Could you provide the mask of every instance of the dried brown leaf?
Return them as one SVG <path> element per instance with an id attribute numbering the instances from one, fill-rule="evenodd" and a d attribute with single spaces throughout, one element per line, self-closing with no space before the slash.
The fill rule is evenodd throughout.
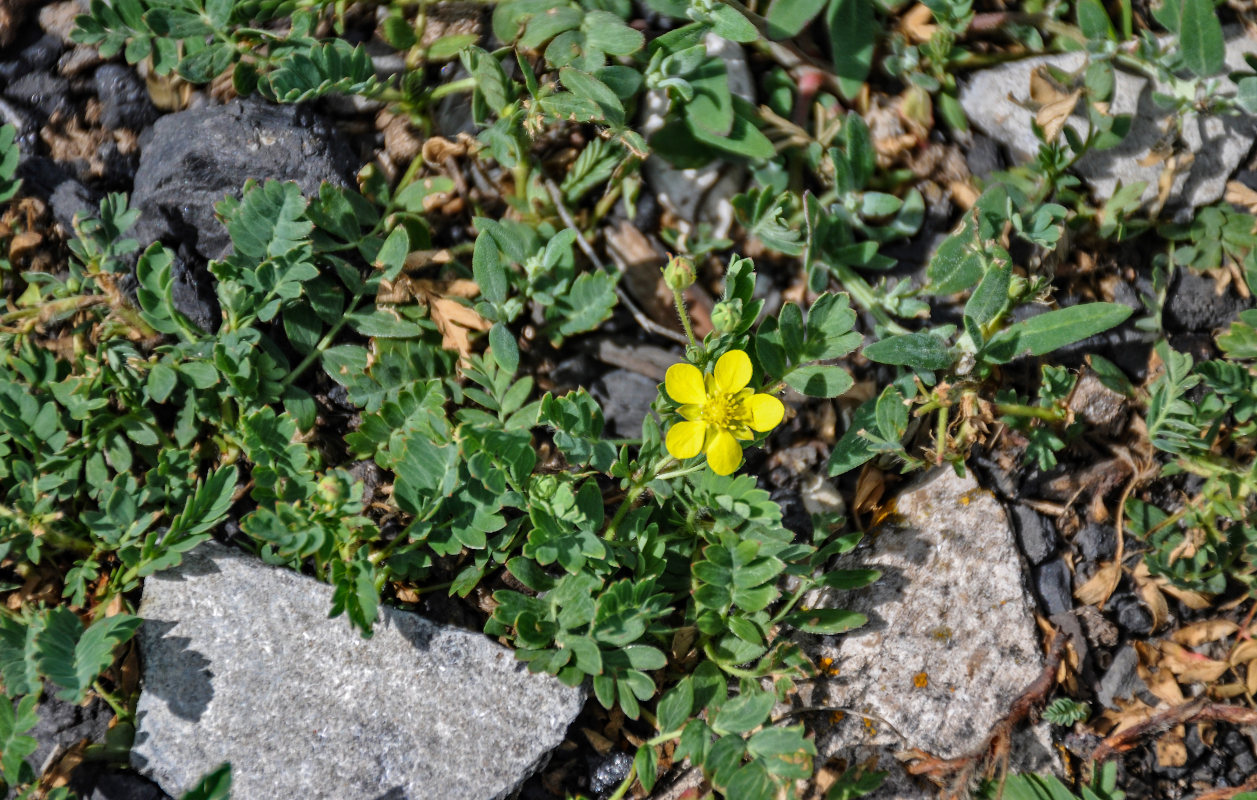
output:
<path id="1" fill-rule="evenodd" d="M 1257 640 L 1248 639 L 1242 642 L 1232 650 L 1227 660 L 1233 665 L 1243 664 L 1250 661 L 1257 660 Z"/>
<path id="2" fill-rule="evenodd" d="M 1081 95 L 1081 90 L 1077 90 L 1060 99 L 1045 104 L 1036 112 L 1035 121 L 1044 131 L 1045 141 L 1050 143 L 1056 140 L 1068 119 L 1073 112 Z"/>
<path id="3" fill-rule="evenodd" d="M 1160 646 L 1163 665 L 1176 675 L 1180 683 L 1213 683 L 1230 668 L 1226 662 L 1212 659 L 1183 647 L 1172 641 L 1161 641 Z"/>
<path id="4" fill-rule="evenodd" d="M 1106 601 L 1113 592 L 1121 573 L 1121 565 L 1115 562 L 1111 562 L 1101 566 L 1091 578 L 1075 590 L 1074 595 L 1081 603 L 1088 605 L 1098 605 Z"/>
<path id="5" fill-rule="evenodd" d="M 1226 186 L 1224 201 L 1243 207 L 1251 213 L 1257 214 L 1257 191 L 1238 181 L 1229 181 Z"/>
<path id="6" fill-rule="evenodd" d="M 1171 639 L 1175 642 L 1186 647 L 1197 647 L 1205 643 L 1220 640 L 1230 636 L 1239 629 L 1239 625 L 1233 621 L 1220 619 L 1202 621 L 1191 624 L 1174 631 L 1171 635 Z"/>

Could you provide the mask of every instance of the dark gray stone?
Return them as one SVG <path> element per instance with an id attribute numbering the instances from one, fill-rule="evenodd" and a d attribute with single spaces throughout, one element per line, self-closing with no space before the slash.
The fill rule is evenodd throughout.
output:
<path id="1" fill-rule="evenodd" d="M 1116 547 L 1116 531 L 1112 526 L 1094 523 L 1090 523 L 1084 527 L 1075 534 L 1073 541 L 1075 546 L 1084 559 L 1094 562 L 1110 559 L 1114 556 Z"/>
<path id="2" fill-rule="evenodd" d="M 43 70 L 27 72 L 10 82 L 3 90 L 3 95 L 46 119 L 56 113 L 68 114 L 73 110 L 68 98 L 69 84 L 67 80 Z"/>
<path id="3" fill-rule="evenodd" d="M 58 184 L 48 200 L 55 219 L 67 233 L 73 231 L 73 223 L 76 215 L 95 216 L 99 214 L 99 197 L 76 179 L 68 179 Z"/>
<path id="4" fill-rule="evenodd" d="M 1057 558 L 1041 565 L 1035 569 L 1035 582 L 1036 595 L 1049 616 L 1069 610 L 1073 607 L 1070 570 L 1062 559 Z"/>
<path id="5" fill-rule="evenodd" d="M 38 774 L 48 766 L 49 758 L 84 739 L 99 741 L 103 739 L 114 714 L 107 704 L 98 698 L 83 706 L 59 699 L 54 694 L 57 688 L 50 686 L 38 707 L 39 722 L 26 734 L 37 740 L 38 748 L 27 760 Z"/>
<path id="6" fill-rule="evenodd" d="M 531 674 L 512 652 L 477 632 L 435 624 L 415 614 L 383 606 L 371 639 L 364 639 L 344 617 L 329 619 L 333 587 L 210 542 L 186 556 L 182 565 L 145 581 L 139 644 L 144 670 L 132 762 L 176 797 L 225 760 L 232 763 L 234 798 L 366 798 L 486 800 L 505 798 L 548 759 L 583 706 L 586 694 L 545 674 Z"/>
<path id="7" fill-rule="evenodd" d="M 108 129 L 124 128 L 139 132 L 156 120 L 159 114 L 149 97 L 147 88 L 132 69 L 118 64 L 104 64 L 95 71 L 94 80 L 96 91 L 102 105 L 101 124 Z"/>
<path id="8" fill-rule="evenodd" d="M 1113 605 L 1116 612 L 1117 624 L 1128 632 L 1138 635 L 1146 635 L 1151 633 L 1153 629 L 1153 617 L 1140 601 L 1131 594 L 1114 596 Z"/>
<path id="9" fill-rule="evenodd" d="M 644 375 L 624 369 L 617 369 L 608 373 L 594 383 L 591 393 L 602 407 L 607 425 L 614 434 L 623 437 L 637 437 L 641 435 L 642 423 L 658 393 L 658 382 Z"/>
<path id="10" fill-rule="evenodd" d="M 1058 545 L 1058 539 L 1053 525 L 1036 511 L 1021 503 L 1013 503 L 1010 508 L 1013 525 L 1021 549 L 1031 563 L 1035 565 L 1042 563 L 1054 554 Z"/>
<path id="11" fill-rule="evenodd" d="M 1198 274 L 1186 269 L 1180 269 L 1168 293 L 1163 312 L 1163 320 L 1168 330 L 1179 332 L 1210 332 L 1228 326 L 1238 313 L 1252 305 L 1229 288 L 1219 293 L 1217 282 L 1210 276 Z"/>
<path id="12" fill-rule="evenodd" d="M 613 750 L 605 756 L 597 756 L 590 761 L 589 778 L 589 784 L 590 792 L 597 797 L 604 797 L 614 791 L 629 773 L 633 760 L 632 755 L 619 750 Z"/>
<path id="13" fill-rule="evenodd" d="M 154 783 L 137 774 L 129 772 L 119 772 L 115 773 L 105 773 L 99 776 L 92 791 L 86 800 L 166 800 L 170 797 Z"/>
<path id="14" fill-rule="evenodd" d="M 307 197 L 315 195 L 323 181 L 347 187 L 357 164 L 347 146 L 327 122 L 304 107 L 276 106 L 255 101 L 234 101 L 224 106 L 208 106 L 161 117 L 142 140 L 142 153 L 131 203 L 143 213 L 133 233 L 143 249 L 156 240 L 174 248 L 175 306 L 207 332 L 216 329 L 220 314 L 214 297 L 212 277 L 204 266 L 207 260 L 224 258 L 231 250 L 229 233 L 214 215 L 214 205 L 228 195 L 241 197 L 243 184 L 249 179 L 295 181 Z"/>
<path id="15" fill-rule="evenodd" d="M 1109 668 L 1100 680 L 1097 695 L 1098 702 L 1105 707 L 1115 709 L 1119 708 L 1114 701 L 1118 699 L 1130 700 L 1138 692 L 1147 690 L 1147 686 L 1137 673 L 1138 655 L 1133 646 L 1126 645 L 1118 651 Z"/>
<path id="16" fill-rule="evenodd" d="M 214 218 L 214 205 L 228 195 L 240 197 L 243 185 L 248 179 L 295 181 L 306 196 L 314 196 L 323 181 L 347 187 L 356 168 L 352 154 L 328 122 L 304 107 L 277 106 L 255 101 L 236 101 L 223 106 L 208 106 L 161 117 L 142 141 L 142 154 L 133 195 L 133 205 L 143 211 L 141 245 L 160 239 L 168 243 L 180 237 L 191 237 L 192 250 L 205 259 L 220 259 L 231 251 L 228 231 Z"/>

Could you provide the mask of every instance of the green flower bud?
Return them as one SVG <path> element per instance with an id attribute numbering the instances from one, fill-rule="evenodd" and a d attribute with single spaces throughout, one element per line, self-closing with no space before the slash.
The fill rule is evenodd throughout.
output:
<path id="1" fill-rule="evenodd" d="M 670 259 L 668 263 L 663 269 L 664 282 L 672 291 L 683 291 L 695 283 L 696 276 L 694 267 L 691 261 L 683 256 L 675 256 Z"/>
<path id="2" fill-rule="evenodd" d="M 719 302 L 715 305 L 711 313 L 711 320 L 713 328 L 720 333 L 732 333 L 736 331 L 742 320 L 742 303 L 740 299 L 733 299 Z"/>
<path id="3" fill-rule="evenodd" d="M 345 497 L 345 486 L 340 477 L 334 474 L 327 474 L 318 482 L 317 491 L 319 498 L 329 505 L 335 505 Z"/>

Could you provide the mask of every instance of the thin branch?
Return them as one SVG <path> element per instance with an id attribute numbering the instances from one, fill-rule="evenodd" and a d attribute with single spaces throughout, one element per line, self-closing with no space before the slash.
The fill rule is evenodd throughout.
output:
<path id="1" fill-rule="evenodd" d="M 576 232 L 576 242 L 584 254 L 602 271 L 614 275 L 614 271 L 608 268 L 605 263 L 585 238 L 563 201 L 559 188 L 551 179 L 547 178 L 544 183 L 559 216 L 566 227 Z M 684 335 L 659 324 L 648 317 L 617 281 L 615 287 L 617 295 L 623 304 L 628 308 L 639 325 L 648 332 L 666 338 L 683 345 L 689 345 L 688 341 Z"/>

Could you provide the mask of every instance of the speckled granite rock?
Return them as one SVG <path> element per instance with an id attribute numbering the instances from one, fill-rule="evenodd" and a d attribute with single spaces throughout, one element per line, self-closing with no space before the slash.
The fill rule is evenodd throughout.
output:
<path id="1" fill-rule="evenodd" d="M 1147 79 L 1118 69 L 1110 113 L 1135 115 L 1129 132 L 1121 144 L 1109 150 L 1088 152 L 1075 168 L 1102 200 L 1111 196 L 1119 179 L 1124 186 L 1141 180 L 1149 183 L 1142 197 L 1146 202 L 1156 197 L 1157 182 L 1164 165 L 1138 163 L 1163 136 L 1169 112 L 1153 104 L 1152 90 Z M 1007 146 L 1018 158 L 1032 159 L 1039 146 L 1030 125 L 1035 113 L 1017 103 L 1028 98 L 1031 72 L 1046 63 L 1071 73 L 1084 65 L 1086 54 L 1077 52 L 1062 55 L 1028 58 L 975 73 L 963 88 L 960 97 L 962 107 L 973 124 Z M 1227 179 L 1250 150 L 1257 131 L 1257 119 L 1246 115 L 1225 117 L 1202 117 L 1185 127 L 1184 138 L 1195 159 L 1190 168 L 1177 176 L 1166 206 L 1172 208 L 1193 208 L 1221 199 Z M 1227 70 L 1244 69 L 1243 54 L 1257 52 L 1257 41 L 1246 37 L 1238 27 L 1227 29 Z M 1068 124 L 1076 130 L 1085 131 L 1085 119 L 1075 113 Z M 1235 86 L 1224 76 L 1219 76 L 1224 92 L 1233 93 Z"/>
<path id="2" fill-rule="evenodd" d="M 363 639 L 343 617 L 328 620 L 332 588 L 291 571 L 269 567 L 256 558 L 210 543 L 186 557 L 182 567 L 149 578 L 145 585 L 140 640 L 144 669 L 133 763 L 171 794 L 178 796 L 224 760 L 233 763 L 233 797 L 240 800 L 360 798 L 482 800 L 506 797 L 547 759 L 583 705 L 584 693 L 545 675 L 531 675 L 512 653 L 479 633 L 435 624 L 413 613 L 383 607 L 372 639 Z"/>
<path id="3" fill-rule="evenodd" d="M 890 774 L 876 798 L 933 798 L 937 793 L 914 783 L 893 758 L 895 750 L 918 748 L 942 757 L 955 757 L 977 747 L 1016 697 L 1039 675 L 1044 663 L 1033 619 L 1033 602 L 1024 585 L 1022 564 L 1005 511 L 990 492 L 947 468 L 927 475 L 898 498 L 891 519 L 875 529 L 843 565 L 881 569 L 883 578 L 858 592 L 828 592 L 808 598 L 815 607 L 842 607 L 866 613 L 869 624 L 843 636 L 813 638 L 803 643 L 815 659 L 832 659 L 831 675 L 817 686 L 808 702 L 814 705 L 842 706 L 869 713 L 868 722 L 857 714 L 849 714 L 816 737 L 821 756 L 840 756 L 860 763 L 875 755 Z M 1014 758 L 1024 769 L 1050 769 L 1053 762 L 1044 733 L 1031 732 L 1016 743 Z"/>

